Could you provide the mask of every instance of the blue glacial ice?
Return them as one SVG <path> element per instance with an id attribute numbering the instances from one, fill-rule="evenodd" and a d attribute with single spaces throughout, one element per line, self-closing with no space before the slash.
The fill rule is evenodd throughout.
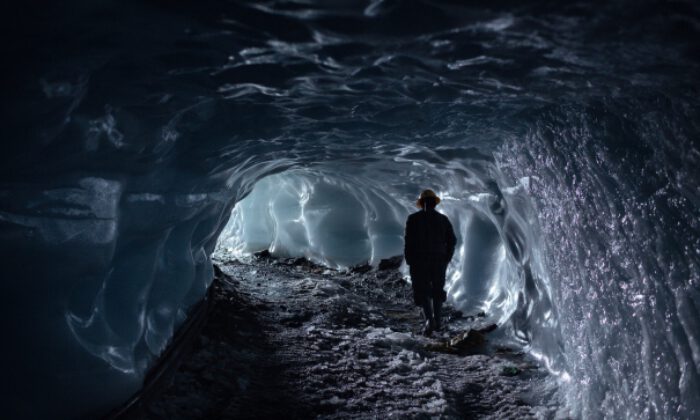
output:
<path id="1" fill-rule="evenodd" d="M 691 418 L 700 416 L 700 105 L 698 100 L 700 11 L 694 2 L 527 5 L 477 7 L 439 1 L 343 3 L 332 7 L 320 2 L 270 0 L 167 5 L 162 2 L 106 2 L 14 6 L 17 13 L 3 14 L 8 39 L 0 179 L 0 244 L 4 329 L 2 405 L 10 418 L 93 418 L 106 414 L 138 391 L 149 368 L 212 281 L 212 255 L 216 248 L 238 255 L 266 248 L 281 256 L 303 256 L 338 269 L 400 253 L 404 220 L 421 188 L 432 187 L 444 198 L 441 210 L 451 218 L 459 237 L 458 251 L 449 268 L 449 298 L 458 308 L 486 310 L 510 337 L 554 372 L 571 415 L 583 418 Z"/>

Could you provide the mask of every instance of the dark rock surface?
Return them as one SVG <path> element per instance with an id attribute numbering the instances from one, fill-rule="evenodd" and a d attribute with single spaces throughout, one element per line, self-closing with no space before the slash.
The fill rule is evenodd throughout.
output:
<path id="1" fill-rule="evenodd" d="M 299 259 L 281 260 L 262 254 L 245 262 L 231 261 L 221 264 L 215 284 L 212 314 L 190 358 L 183 363 L 170 386 L 147 408 L 146 419 L 340 418 L 554 418 L 559 410 L 548 373 L 523 354 L 506 347 L 489 346 L 488 334 L 492 329 L 483 316 L 464 316 L 447 306 L 445 312 L 446 327 L 442 333 L 428 339 L 420 335 L 422 320 L 419 310 L 412 305 L 410 286 L 401 278 L 396 262 L 380 271 L 370 270 L 336 272 Z"/>
<path id="2" fill-rule="evenodd" d="M 378 271 L 387 270 L 394 270 L 399 269 L 403 261 L 403 256 L 399 255 L 400 256 L 395 256 L 387 259 L 383 259 L 379 262 L 378 267 Z"/>

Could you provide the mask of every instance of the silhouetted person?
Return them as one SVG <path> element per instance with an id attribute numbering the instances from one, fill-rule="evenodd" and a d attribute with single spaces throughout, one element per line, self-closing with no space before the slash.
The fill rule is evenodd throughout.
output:
<path id="1" fill-rule="evenodd" d="M 454 253 L 456 238 L 451 224 L 448 218 L 435 210 L 436 205 L 440 202 L 440 198 L 431 190 L 426 190 L 421 193 L 417 203 L 421 210 L 409 216 L 406 223 L 404 255 L 407 263 L 409 265 L 415 304 L 422 307 L 426 318 L 425 334 L 430 335 L 432 331 L 441 329 L 440 311 L 442 304 L 446 299 L 446 293 L 444 288 L 446 269 Z"/>

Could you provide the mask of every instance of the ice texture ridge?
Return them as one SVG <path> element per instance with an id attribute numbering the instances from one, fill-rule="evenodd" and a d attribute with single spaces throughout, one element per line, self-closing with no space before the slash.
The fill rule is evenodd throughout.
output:
<path id="1" fill-rule="evenodd" d="M 459 236 L 458 250 L 448 270 L 449 299 L 460 308 L 486 310 L 509 336 L 554 372 L 573 418 L 697 418 L 700 414 L 700 140 L 699 62 L 700 6 L 694 2 L 648 3 L 476 5 L 437 1 L 334 3 L 307 1 L 206 1 L 184 4 L 124 1 L 14 4 L 2 15 L 7 42 L 0 165 L 0 245 L 4 327 L 2 404 L 9 418 L 93 418 L 104 416 L 139 390 L 146 372 L 212 281 L 211 256 L 217 246 L 237 254 L 266 248 L 284 256 L 304 256 L 337 269 L 399 253 L 404 219 L 421 188 L 434 188 L 443 199 L 439 209 L 450 217 Z"/>

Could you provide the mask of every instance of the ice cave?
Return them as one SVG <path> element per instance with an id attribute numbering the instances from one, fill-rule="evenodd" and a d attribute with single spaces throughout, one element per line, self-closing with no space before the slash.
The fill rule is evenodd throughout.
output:
<path id="1" fill-rule="evenodd" d="M 695 1 L 525 2 L 464 2 L 445 0 L 209 0 L 189 2 L 99 0 L 60 2 L 15 2 L 3 5 L 4 84 L 0 194 L 0 245 L 4 326 L 2 407 L 7 419 L 182 418 L 479 418 L 689 419 L 700 418 L 700 5 Z M 433 188 L 457 235 L 456 251 L 446 270 L 446 342 L 416 334 L 420 313 L 410 300 L 411 278 L 403 257 L 405 223 L 421 190 Z M 474 340 L 469 322 L 493 323 L 487 351 L 456 354 L 452 333 Z"/>

